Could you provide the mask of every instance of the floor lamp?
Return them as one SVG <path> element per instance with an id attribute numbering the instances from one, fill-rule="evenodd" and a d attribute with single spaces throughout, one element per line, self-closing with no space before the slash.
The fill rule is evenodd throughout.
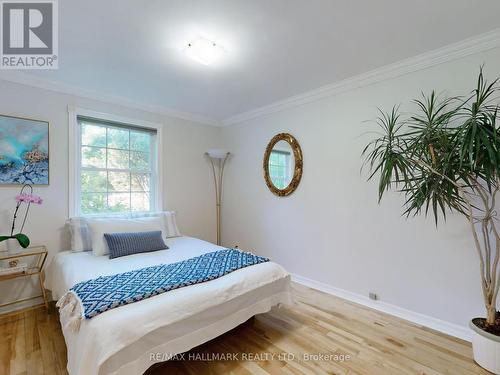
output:
<path id="1" fill-rule="evenodd" d="M 225 150 L 217 149 L 211 149 L 204 154 L 207 155 L 211 163 L 212 167 L 215 187 L 216 205 L 217 238 L 217 245 L 221 245 L 221 205 L 222 197 L 223 177 L 224 167 L 228 157 L 229 157 L 230 153 Z"/>

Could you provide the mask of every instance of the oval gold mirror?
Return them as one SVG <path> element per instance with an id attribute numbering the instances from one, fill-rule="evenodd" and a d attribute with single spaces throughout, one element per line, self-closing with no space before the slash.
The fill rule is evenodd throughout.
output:
<path id="1" fill-rule="evenodd" d="M 263 164 L 264 176 L 267 186 L 275 195 L 282 196 L 287 196 L 294 192 L 298 186 L 302 176 L 303 162 L 301 149 L 299 144 L 293 136 L 287 133 L 280 133 L 273 137 L 267 147 L 264 156 Z"/>

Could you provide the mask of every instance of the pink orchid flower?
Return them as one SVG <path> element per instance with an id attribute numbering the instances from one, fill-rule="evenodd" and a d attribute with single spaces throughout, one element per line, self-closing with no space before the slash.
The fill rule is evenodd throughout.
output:
<path id="1" fill-rule="evenodd" d="M 16 202 L 21 203 L 21 202 L 37 204 L 39 205 L 42 204 L 43 200 L 40 196 L 33 194 L 28 194 L 24 193 L 16 196 Z"/>

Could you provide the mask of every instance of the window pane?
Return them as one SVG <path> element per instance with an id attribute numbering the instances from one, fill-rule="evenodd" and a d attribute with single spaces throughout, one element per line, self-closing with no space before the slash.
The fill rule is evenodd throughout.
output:
<path id="1" fill-rule="evenodd" d="M 130 211 L 130 194 L 128 193 L 110 193 L 108 196 L 108 211 L 113 212 L 119 212 Z"/>
<path id="2" fill-rule="evenodd" d="M 82 145 L 106 147 L 106 128 L 102 126 L 91 125 L 82 123 L 81 132 L 82 130 Z"/>
<path id="3" fill-rule="evenodd" d="M 132 193 L 131 196 L 131 209 L 134 211 L 149 211 L 150 209 L 150 202 L 149 193 Z"/>
<path id="4" fill-rule="evenodd" d="M 81 129 L 81 139 L 80 192 L 80 209 L 82 214 L 103 214 L 111 212 L 147 211 L 154 209 L 151 205 L 151 191 L 156 186 L 151 169 L 156 154 L 152 154 L 155 138 L 153 133 L 132 128 L 122 127 L 118 124 L 112 125 L 91 120 L 87 121 L 80 117 L 79 122 Z"/>
<path id="5" fill-rule="evenodd" d="M 150 176 L 147 174 L 138 174 L 132 173 L 131 176 L 131 190 L 134 192 L 149 192 L 150 190 Z"/>
<path id="6" fill-rule="evenodd" d="M 112 169 L 128 169 L 129 167 L 129 151 L 125 151 L 119 150 L 108 149 L 108 161 L 107 168 Z"/>
<path id="7" fill-rule="evenodd" d="M 150 141 L 151 135 L 148 133 L 134 131 L 130 131 L 130 149 L 132 150 L 146 152 L 150 152 Z"/>
<path id="8" fill-rule="evenodd" d="M 94 193 L 99 192 L 107 192 L 107 176 L 106 172 L 102 171 L 82 171 L 81 176 L 81 191 L 84 192 Z"/>
<path id="9" fill-rule="evenodd" d="M 106 168 L 106 148 L 90 147 L 82 147 L 81 154 L 82 162 L 82 167 L 102 168 Z"/>
<path id="10" fill-rule="evenodd" d="M 150 169 L 149 166 L 149 153 L 131 151 L 130 154 L 130 169 L 140 170 L 143 171 L 147 171 Z"/>
<path id="11" fill-rule="evenodd" d="M 81 212 L 84 214 L 93 214 L 107 212 L 107 193 L 82 193 L 81 198 Z"/>
<path id="12" fill-rule="evenodd" d="M 116 172 L 108 171 L 108 184 L 109 191 L 120 192 L 130 192 L 130 173 L 126 172 Z"/>
<path id="13" fill-rule="evenodd" d="M 112 148 L 125 149 L 129 149 L 129 130 L 125 129 L 110 128 L 109 127 L 107 131 L 107 147 Z"/>

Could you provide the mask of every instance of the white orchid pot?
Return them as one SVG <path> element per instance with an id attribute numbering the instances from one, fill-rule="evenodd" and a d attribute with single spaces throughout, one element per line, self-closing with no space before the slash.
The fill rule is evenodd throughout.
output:
<path id="1" fill-rule="evenodd" d="M 473 332 L 472 342 L 474 359 L 477 364 L 495 374 L 500 374 L 500 337 L 487 332 L 476 326 L 473 321 L 470 321 L 469 325 Z"/>
<path id="2" fill-rule="evenodd" d="M 20 245 L 17 239 L 8 239 L 6 242 L 6 247 L 9 254 L 10 255 L 14 255 L 19 253 L 23 251 L 23 249 Z"/>

